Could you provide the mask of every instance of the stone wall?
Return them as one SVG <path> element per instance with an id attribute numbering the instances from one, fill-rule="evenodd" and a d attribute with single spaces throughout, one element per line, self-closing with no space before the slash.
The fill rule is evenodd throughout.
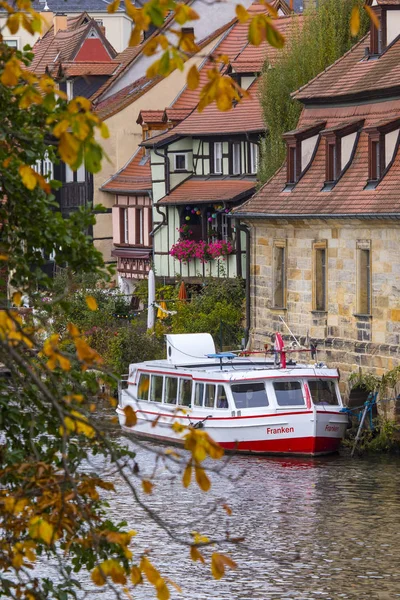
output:
<path id="1" fill-rule="evenodd" d="M 252 245 L 251 267 L 252 329 L 253 348 L 262 348 L 274 331 L 289 333 L 279 317 L 284 319 L 295 335 L 304 339 L 308 333 L 311 339 L 318 342 L 318 359 L 338 367 L 342 375 L 341 386 L 345 399 L 349 391 L 347 383 L 348 375 L 359 368 L 379 376 L 400 364 L 400 221 L 373 219 L 365 220 L 357 219 L 263 220 L 259 219 L 247 223 L 251 229 Z M 357 256 L 358 248 L 366 246 L 370 249 L 371 269 L 371 309 L 368 315 L 357 315 L 357 296 L 358 292 Z M 326 311 L 316 311 L 313 302 L 315 291 L 314 245 L 320 243 L 326 245 L 326 278 L 327 282 Z M 286 250 L 286 299 L 284 308 L 273 308 L 274 267 L 274 246 L 284 243 Z"/>

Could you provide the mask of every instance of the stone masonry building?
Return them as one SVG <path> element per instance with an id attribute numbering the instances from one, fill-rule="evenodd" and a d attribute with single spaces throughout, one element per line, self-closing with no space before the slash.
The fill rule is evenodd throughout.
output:
<path id="1" fill-rule="evenodd" d="M 251 232 L 252 337 L 254 347 L 262 347 L 275 330 L 287 333 L 282 317 L 296 336 L 318 341 L 318 359 L 340 367 L 342 391 L 348 395 L 348 374 L 360 368 L 378 376 L 400 364 L 400 84 L 400 0 L 379 0 L 372 4 L 382 24 L 378 32 L 372 24 L 370 33 L 338 61 L 297 92 L 295 96 L 304 106 L 297 129 L 286 134 L 287 160 L 280 170 L 248 201 L 235 211 Z"/>

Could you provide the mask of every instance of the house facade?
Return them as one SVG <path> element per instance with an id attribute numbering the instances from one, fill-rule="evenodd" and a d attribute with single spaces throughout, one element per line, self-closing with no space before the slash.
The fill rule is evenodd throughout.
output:
<path id="1" fill-rule="evenodd" d="M 337 365 L 341 369 L 343 391 L 348 391 L 347 375 L 360 367 L 379 376 L 400 364 L 400 158 L 399 148 L 400 138 L 400 2 L 396 0 L 373 0 L 372 5 L 380 21 L 380 29 L 371 24 L 371 32 L 337 62 L 297 92 L 295 96 L 304 106 L 297 129 L 286 134 L 287 158 L 281 169 L 246 203 L 234 213 L 251 229 L 252 335 L 255 347 L 263 347 L 275 330 L 287 334 L 283 319 L 296 337 L 305 339 L 307 335 L 318 344 L 318 359 Z"/>
<path id="2" fill-rule="evenodd" d="M 41 14 L 45 21 L 51 26 L 54 16 L 59 15 L 63 15 L 74 19 L 84 12 L 87 12 L 97 23 L 102 28 L 107 39 L 117 52 L 121 52 L 128 46 L 132 27 L 132 22 L 124 10 L 124 2 L 122 0 L 120 6 L 116 12 L 112 14 L 108 13 L 107 8 L 107 3 L 101 0 L 32 0 L 32 7 Z M 6 27 L 3 31 L 4 41 L 8 44 L 21 50 L 28 44 L 33 46 L 40 37 L 39 33 L 31 34 L 21 27 L 16 33 L 11 33 Z M 6 21 L 6 12 L 4 8 L 0 8 L 0 27 L 2 28 Z"/>
<path id="3" fill-rule="evenodd" d="M 268 52 L 272 58 L 276 51 L 265 44 L 258 48 L 248 45 L 246 25 L 235 22 L 226 29 L 200 67 L 200 85 L 198 90 L 190 90 L 186 85 L 165 110 L 142 110 L 137 121 L 140 126 L 143 149 L 135 154 L 124 168 L 104 183 L 101 188 L 102 193 L 116 193 L 116 199 L 113 208 L 113 254 L 118 260 L 118 274 L 122 285 L 126 284 L 128 263 L 133 279 L 140 275 L 134 254 L 149 252 L 149 264 L 142 275 L 146 276 L 151 260 L 158 275 L 172 281 L 178 275 L 194 280 L 206 276 L 244 276 L 246 272 L 246 259 L 247 233 L 239 230 L 228 216 L 230 210 L 254 193 L 258 159 L 258 141 L 265 128 L 263 123 L 256 80 Z M 251 97 L 224 114 L 214 106 L 209 106 L 200 114 L 196 109 L 199 99 L 199 90 L 207 81 L 207 74 L 214 64 L 210 58 L 224 53 L 231 58 L 229 70 L 241 86 L 249 91 Z M 152 201 L 152 227 L 148 240 L 150 248 L 138 243 L 139 235 L 125 236 L 123 229 L 129 232 L 129 224 L 117 215 L 125 211 L 125 193 L 128 184 L 133 192 L 143 177 L 147 178 Z M 284 35 L 289 32 L 292 16 L 286 4 L 279 3 L 279 11 L 282 16 L 277 22 Z M 146 231 L 147 225 L 136 225 L 138 215 L 145 217 L 146 211 L 133 211 L 133 206 L 126 214 L 137 227 Z M 257 12 L 266 11 L 265 6 L 254 3 L 248 10 Z M 182 253 L 185 247 L 191 254 L 189 262 Z M 131 177 L 130 181 L 123 181 L 125 176 Z"/>

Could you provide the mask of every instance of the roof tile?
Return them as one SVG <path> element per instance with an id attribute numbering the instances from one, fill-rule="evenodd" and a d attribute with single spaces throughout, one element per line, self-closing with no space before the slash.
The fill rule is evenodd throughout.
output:
<path id="1" fill-rule="evenodd" d="M 168 195 L 157 202 L 162 205 L 173 204 L 175 205 L 190 203 L 206 203 L 230 201 L 238 201 L 250 194 L 255 189 L 256 185 L 255 179 L 228 178 L 228 179 L 212 177 L 208 178 L 191 177 L 177 187 Z"/>

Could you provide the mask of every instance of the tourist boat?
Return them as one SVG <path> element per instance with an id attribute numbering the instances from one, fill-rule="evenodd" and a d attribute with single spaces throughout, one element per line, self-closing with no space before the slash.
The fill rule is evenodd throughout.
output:
<path id="1" fill-rule="evenodd" d="M 298 364 L 291 359 L 287 361 L 287 350 L 279 350 L 272 356 L 242 356 L 231 353 L 216 353 L 212 337 L 208 334 L 166 335 L 167 347 L 167 359 L 130 364 L 129 373 L 120 384 L 117 412 L 121 426 L 135 434 L 165 443 L 181 443 L 183 436 L 170 427 L 175 421 L 190 427 L 201 428 L 226 450 L 241 453 L 273 454 L 322 455 L 337 451 L 346 430 L 348 418 L 344 412 L 338 385 L 339 375 L 337 369 L 329 369 L 322 362 L 312 365 Z M 130 406 L 136 411 L 137 423 L 132 427 L 127 427 L 125 407 Z"/>

